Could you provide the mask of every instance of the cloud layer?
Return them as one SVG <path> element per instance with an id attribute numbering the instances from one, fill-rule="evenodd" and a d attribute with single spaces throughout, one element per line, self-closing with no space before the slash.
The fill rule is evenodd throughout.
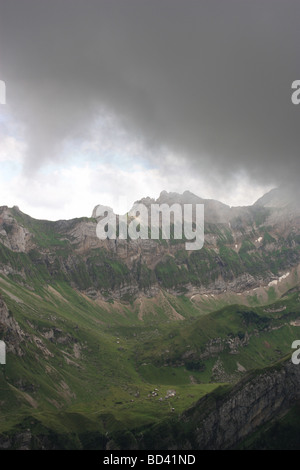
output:
<path id="1" fill-rule="evenodd" d="M 180 173 L 179 159 L 185 174 L 196 175 L 227 191 L 236 183 L 238 175 L 246 175 L 256 184 L 277 184 L 291 180 L 297 183 L 300 167 L 300 109 L 291 102 L 291 83 L 300 76 L 299 44 L 300 40 L 300 4 L 298 0 L 109 0 L 9 0 L 0 0 L 0 72 L 7 85 L 7 102 L 14 116 L 26 126 L 26 154 L 23 164 L 24 174 L 28 176 L 48 165 L 64 163 L 63 145 L 69 141 L 89 141 L 97 123 L 100 111 L 117 117 L 122 129 L 145 150 L 139 154 L 148 161 L 148 165 L 174 177 Z M 166 154 L 174 156 L 175 166 L 169 158 L 162 159 Z"/>

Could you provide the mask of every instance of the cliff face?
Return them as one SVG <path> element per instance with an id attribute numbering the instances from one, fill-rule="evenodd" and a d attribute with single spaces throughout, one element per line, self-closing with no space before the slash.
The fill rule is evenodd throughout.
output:
<path id="1" fill-rule="evenodd" d="M 282 412 L 286 411 L 296 400 L 300 398 L 300 368 L 288 361 L 282 368 L 278 370 L 274 369 L 258 375 L 249 381 L 243 381 L 237 385 L 225 399 L 216 400 L 214 409 L 205 417 L 201 423 L 197 423 L 194 416 L 192 418 L 198 426 L 195 431 L 195 442 L 198 449 L 226 449 L 234 447 L 243 439 L 251 434 L 261 425 L 267 422 Z M 190 419 L 187 415 L 183 418 Z M 200 404 L 202 408 L 203 403 Z"/>
<path id="2" fill-rule="evenodd" d="M 143 445 L 147 447 L 147 442 L 155 448 L 182 449 L 224 450 L 234 448 L 244 439 L 249 436 L 262 425 L 288 410 L 300 397 L 300 366 L 294 365 L 289 358 L 283 365 L 267 369 L 259 373 L 253 373 L 239 382 L 228 391 L 220 390 L 204 397 L 182 415 L 179 420 L 172 428 L 176 431 L 169 436 L 165 436 L 160 440 L 152 440 L 151 429 L 145 436 Z M 159 427 L 154 434 L 159 435 Z"/>
<path id="3" fill-rule="evenodd" d="M 147 206 L 153 202 L 160 204 L 204 204 L 205 237 L 203 249 L 190 252 L 186 251 L 184 240 L 140 240 L 107 240 L 100 240 L 95 233 L 99 218 L 85 218 L 52 222 L 33 219 L 20 211 L 17 207 L 10 209 L 6 206 L 0 207 L 0 272 L 22 278 L 30 284 L 28 276 L 43 276 L 45 281 L 63 279 L 90 296 L 104 300 L 108 298 L 115 299 L 143 294 L 154 296 L 160 288 L 167 289 L 172 293 L 203 294 L 207 292 L 217 294 L 226 291 L 240 292 L 266 285 L 300 262 L 300 225 L 299 210 L 292 204 L 284 207 L 278 206 L 278 197 L 268 196 L 268 204 L 261 202 L 249 207 L 239 207 L 231 208 L 217 201 L 202 199 L 187 192 L 181 195 L 163 192 L 156 201 L 147 198 L 139 201 Z"/>
<path id="4" fill-rule="evenodd" d="M 0 296 L 0 329 L 1 337 L 5 337 L 7 345 L 7 353 L 11 352 L 18 356 L 22 356 L 22 351 L 20 347 L 20 343 L 25 340 L 25 334 L 22 330 L 17 322 L 10 313 L 5 303 Z"/>

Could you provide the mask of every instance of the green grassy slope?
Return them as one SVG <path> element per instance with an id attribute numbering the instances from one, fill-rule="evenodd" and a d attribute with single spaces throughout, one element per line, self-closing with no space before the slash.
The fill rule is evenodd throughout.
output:
<path id="1" fill-rule="evenodd" d="M 166 332 L 162 331 L 159 337 L 147 340 L 138 350 L 141 373 L 148 377 L 158 375 L 163 372 L 165 366 L 185 368 L 196 377 L 199 382 L 207 382 L 212 381 L 223 376 L 224 380 L 235 380 L 243 371 L 262 367 L 281 358 L 290 351 L 292 341 L 299 338 L 299 326 L 295 326 L 295 320 L 300 318 L 300 304 L 299 295 L 297 292 L 285 297 L 268 306 L 250 308 L 245 306 L 235 305 L 227 306 L 217 311 L 201 317 L 191 322 L 187 321 L 183 324 L 174 324 Z M 151 365 L 145 366 L 149 361 Z"/>
<path id="2" fill-rule="evenodd" d="M 295 292 L 267 307 L 248 308 L 234 305 L 200 317 L 190 301 L 183 297 L 175 298 L 163 293 L 162 304 L 150 299 L 144 319 L 139 319 L 139 309 L 136 304 L 103 302 L 99 303 L 88 298 L 63 281 L 49 285 L 36 281 L 36 290 L 31 290 L 8 277 L 0 276 L 0 292 L 11 314 L 24 334 L 19 344 L 21 355 L 8 352 L 6 364 L 0 373 L 0 435 L 15 436 L 17 429 L 30 428 L 33 435 L 31 445 L 39 447 L 41 436 L 47 436 L 52 444 L 62 448 L 102 447 L 120 429 L 129 442 L 138 431 L 171 416 L 177 416 L 205 394 L 211 392 L 222 382 L 235 381 L 245 373 L 238 368 L 238 364 L 247 370 L 267 365 L 290 351 L 292 341 L 298 337 L 298 327 L 290 324 L 300 316 L 299 293 Z M 9 343 L 13 336 L 9 328 L 1 325 L 0 337 Z M 166 314 L 166 304 L 170 306 L 184 319 L 176 321 Z M 166 399 L 169 390 L 175 390 L 175 395 Z M 230 342 L 240 338 L 233 350 Z"/>
<path id="3" fill-rule="evenodd" d="M 118 429 L 130 429 L 147 425 L 170 415 L 173 406 L 178 414 L 200 397 L 214 388 L 214 384 L 193 384 L 185 371 L 177 371 L 174 376 L 171 370 L 163 380 L 150 380 L 139 373 L 136 363 L 136 345 L 141 344 L 158 325 L 168 325 L 169 319 L 156 305 L 153 309 L 154 315 L 149 315 L 143 322 L 138 319 L 138 311 L 129 304 L 113 304 L 104 302 L 100 305 L 84 296 L 63 282 L 39 287 L 35 292 L 1 275 L 0 282 L 0 291 L 9 311 L 22 330 L 22 340 L 18 343 L 21 353 L 17 355 L 8 351 L 6 367 L 2 365 L 0 389 L 0 434 L 12 435 L 32 418 L 32 430 L 37 436 L 41 433 L 61 436 L 60 446 L 82 447 L 81 441 L 64 439 L 71 433 L 77 436 L 83 429 L 89 433 L 96 433 L 101 442 L 103 436 Z M 18 341 L 7 326 L 1 324 L 0 337 L 9 344 L 11 340 Z M 176 397 L 165 399 L 169 389 L 176 387 Z M 159 389 L 155 396 L 151 396 L 155 388 Z M 182 315 L 186 308 L 183 302 Z"/>

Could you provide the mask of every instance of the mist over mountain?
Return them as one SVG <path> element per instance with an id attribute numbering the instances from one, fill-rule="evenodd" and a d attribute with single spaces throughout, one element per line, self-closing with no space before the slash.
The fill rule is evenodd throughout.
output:
<path id="1" fill-rule="evenodd" d="M 14 252 L 30 254 L 34 250 L 38 251 L 37 257 L 52 277 L 63 273 L 68 280 L 87 292 L 94 289 L 94 294 L 103 299 L 103 291 L 108 291 L 113 297 L 134 296 L 143 291 L 151 296 L 161 287 L 173 290 L 184 289 L 191 292 L 220 291 L 226 289 L 225 283 L 231 282 L 231 289 L 238 291 L 242 285 L 256 287 L 273 279 L 274 274 L 295 265 L 299 258 L 297 246 L 300 227 L 299 206 L 285 189 L 274 189 L 264 196 L 251 206 L 241 207 L 230 207 L 216 200 L 202 198 L 186 190 L 183 194 L 162 191 L 157 201 L 148 197 L 137 201 L 150 210 L 152 204 L 165 204 L 169 207 L 178 203 L 182 208 L 186 204 L 204 204 L 204 245 L 203 249 L 192 252 L 185 251 L 185 239 L 175 239 L 171 226 L 170 239 L 151 239 L 151 232 L 148 239 L 108 239 L 99 239 L 96 232 L 98 220 L 97 211 L 100 207 L 105 210 L 107 206 L 96 206 L 90 218 L 83 218 L 50 222 L 33 219 L 23 213 L 16 207 L 10 209 L 5 206 L 1 208 L 1 240 L 3 245 Z M 97 273 L 106 268 L 109 259 L 117 262 L 121 269 L 109 269 L 107 278 L 98 279 Z M 149 229 L 151 222 L 151 210 L 148 211 Z M 79 264 L 83 277 L 78 277 Z M 171 216 L 170 222 L 175 223 Z"/>
<path id="2" fill-rule="evenodd" d="M 91 218 L 51 221 L 34 219 L 16 207 L 0 206 L 0 338 L 6 345 L 6 365 L 0 365 L 1 404 L 0 449 L 19 449 L 197 449 L 254 448 L 251 440 L 254 432 L 259 434 L 264 424 L 276 427 L 278 440 L 271 442 L 279 448 L 284 426 L 292 426 L 295 435 L 300 423 L 289 420 L 299 397 L 299 375 L 290 361 L 291 344 L 298 336 L 300 321 L 299 297 L 300 255 L 300 224 L 299 209 L 294 198 L 288 199 L 286 190 L 279 188 L 271 191 L 251 206 L 231 207 L 215 200 L 202 198 L 188 191 L 180 193 L 162 191 L 157 200 L 146 197 L 137 202 L 150 208 L 151 204 L 205 204 L 204 247 L 191 252 L 185 249 L 184 239 L 114 239 L 99 239 L 95 233 L 99 218 L 96 205 Z M 277 422 L 283 412 L 287 417 L 283 425 Z M 298 446 L 294 439 L 285 446 Z M 262 446 L 261 440 L 255 440 L 255 446 Z"/>
<path id="3" fill-rule="evenodd" d="M 0 450 L 66 449 L 121 450 L 179 450 L 183 453 L 202 449 L 300 449 L 300 374 L 298 349 L 300 328 L 300 173 L 299 90 L 300 0 L 8 0 L 0 0 L 0 169 L 0 355 Z"/>
<path id="4" fill-rule="evenodd" d="M 162 192 L 157 200 L 146 197 L 139 201 L 148 207 L 152 204 L 205 204 L 205 242 L 202 250 L 187 252 L 183 240 L 129 240 L 101 240 L 96 236 L 97 210 L 92 217 L 52 222 L 31 218 L 16 207 L 1 206 L 0 211 L 0 338 L 6 342 L 7 364 L 0 375 L 2 401 L 5 405 L 6 425 L 0 429 L 0 448 L 95 448 L 99 449 L 138 448 L 226 448 L 236 446 L 267 420 L 276 420 L 277 414 L 294 406 L 298 396 L 292 385 L 299 379 L 290 365 L 283 365 L 282 372 L 264 371 L 264 367 L 284 358 L 297 334 L 299 322 L 300 229 L 299 214 L 292 201 L 281 205 L 284 193 L 276 188 L 251 206 L 233 208 L 214 200 L 201 198 L 187 191 L 182 194 Z M 176 437 L 171 429 L 158 441 L 161 419 L 170 419 L 178 429 Z M 230 429 L 225 411 L 229 406 L 238 417 L 239 425 Z M 248 395 L 249 386 L 258 390 L 254 402 Z M 216 388 L 225 381 L 231 385 L 227 392 Z M 224 436 L 219 426 L 222 421 L 230 431 Z M 140 435 L 137 416 L 141 416 L 144 432 Z M 257 416 L 256 407 L 264 407 L 264 412 Z M 218 403 L 219 415 L 214 414 L 214 403 Z M 252 369 L 262 370 L 258 375 L 251 376 Z M 233 403 L 240 403 L 242 408 L 235 410 Z M 144 411 L 150 407 L 152 418 Z M 247 426 L 250 415 L 254 425 Z M 201 428 L 212 429 L 204 435 Z M 281 374 L 292 377 L 286 382 Z M 63 413 L 65 424 L 59 424 Z M 157 430 L 153 426 L 153 420 L 157 420 Z M 278 397 L 273 401 L 275 389 Z M 18 404 L 20 414 L 15 411 Z"/>

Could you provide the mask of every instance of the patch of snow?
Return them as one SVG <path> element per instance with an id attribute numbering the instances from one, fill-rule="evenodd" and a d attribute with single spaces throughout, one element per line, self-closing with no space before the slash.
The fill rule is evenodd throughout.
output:
<path id="1" fill-rule="evenodd" d="M 279 282 L 284 279 L 288 277 L 290 273 L 288 271 L 287 273 L 281 276 L 281 278 L 280 276 L 278 280 Z"/>
<path id="2" fill-rule="evenodd" d="M 244 366 L 242 366 L 238 361 L 237 363 L 237 370 L 240 372 L 245 372 L 246 370 Z"/>
<path id="3" fill-rule="evenodd" d="M 286 279 L 290 274 L 290 272 L 288 272 L 278 278 L 278 280 L 274 280 L 270 282 L 269 282 L 268 286 L 271 286 L 276 285 L 284 279 Z"/>

